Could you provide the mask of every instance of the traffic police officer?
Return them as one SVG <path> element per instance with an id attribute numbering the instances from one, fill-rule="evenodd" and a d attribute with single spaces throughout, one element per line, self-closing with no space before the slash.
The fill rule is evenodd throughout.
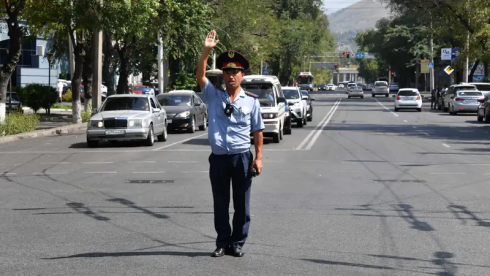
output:
<path id="1" fill-rule="evenodd" d="M 217 234 L 216 249 L 211 256 L 220 257 L 226 253 L 239 257 L 243 256 L 242 248 L 248 236 L 250 221 L 250 197 L 252 177 L 261 173 L 262 169 L 262 152 L 264 124 L 260 112 L 260 105 L 256 95 L 243 90 L 240 86 L 244 73 L 249 67 L 249 63 L 240 53 L 233 51 L 224 52 L 217 59 L 216 64 L 223 72 L 223 78 L 226 84 L 226 91 L 218 90 L 206 77 L 207 60 L 211 50 L 217 45 L 216 33 L 213 29 L 207 36 L 197 70 L 197 81 L 208 100 L 208 109 L 209 123 L 208 138 L 211 146 L 212 152 L 209 158 L 210 166 L 209 174 L 211 182 L 214 205 L 214 223 Z M 233 201 L 235 212 L 233 218 L 233 230 L 229 225 L 230 180 L 232 188 Z M 256 156 L 254 160 L 250 148 L 251 144 L 250 135 L 253 131 Z"/>

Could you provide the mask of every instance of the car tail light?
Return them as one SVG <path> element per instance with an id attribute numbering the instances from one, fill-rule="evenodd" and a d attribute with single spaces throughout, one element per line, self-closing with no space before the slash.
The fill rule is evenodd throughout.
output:
<path id="1" fill-rule="evenodd" d="M 476 101 L 483 101 L 484 99 L 485 98 L 481 98 Z"/>
<path id="2" fill-rule="evenodd" d="M 455 98 L 455 101 L 463 101 L 466 99 L 460 98 Z"/>
<path id="3" fill-rule="evenodd" d="M 398 100 L 400 100 L 400 96 L 398 95 L 397 94 L 396 100 L 400 101 Z"/>
<path id="4" fill-rule="evenodd" d="M 421 99 L 420 94 L 419 97 L 418 95 L 416 99 L 419 100 Z"/>

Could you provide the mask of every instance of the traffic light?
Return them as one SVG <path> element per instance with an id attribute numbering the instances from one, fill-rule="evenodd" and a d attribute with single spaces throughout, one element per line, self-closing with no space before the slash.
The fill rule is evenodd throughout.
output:
<path id="1" fill-rule="evenodd" d="M 339 68 L 338 63 L 335 63 L 334 65 L 334 69 L 338 71 Z"/>
<path id="2" fill-rule="evenodd" d="M 343 54 L 346 58 L 350 58 L 350 52 L 343 52 Z"/>

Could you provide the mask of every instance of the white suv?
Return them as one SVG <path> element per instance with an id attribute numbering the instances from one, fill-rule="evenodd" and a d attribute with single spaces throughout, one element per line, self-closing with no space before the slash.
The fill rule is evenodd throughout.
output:
<path id="1" fill-rule="evenodd" d="M 299 127 L 302 127 L 307 124 L 307 105 L 306 100 L 308 99 L 306 95 L 303 97 L 298 87 L 282 87 L 283 92 L 285 96 L 287 102 L 291 111 L 292 116 L 291 121 L 296 122 Z M 305 100 L 302 99 L 305 98 Z"/>
<path id="2" fill-rule="evenodd" d="M 242 78 L 241 87 L 246 91 L 256 94 L 260 103 L 261 107 L 260 109 L 265 127 L 264 132 L 263 130 L 264 137 L 272 137 L 274 142 L 275 143 L 279 143 L 283 138 L 286 113 L 286 101 L 279 81 L 276 76 L 264 75 L 249 75 Z"/>

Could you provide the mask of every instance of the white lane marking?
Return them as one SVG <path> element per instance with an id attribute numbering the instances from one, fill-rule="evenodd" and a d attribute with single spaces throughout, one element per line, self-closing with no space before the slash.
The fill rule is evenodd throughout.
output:
<path id="1" fill-rule="evenodd" d="M 310 150 L 318 138 L 321 133 L 327 125 L 333 116 L 338 107 L 340 106 L 341 100 L 340 100 L 334 108 L 332 112 L 330 114 L 328 118 L 321 127 L 322 128 L 317 129 L 316 132 L 315 136 L 313 136 L 313 137 L 308 145 L 305 149 L 306 150 Z"/>
<path id="2" fill-rule="evenodd" d="M 427 136 L 430 136 L 430 134 L 426 132 L 420 132 L 423 134 Z"/>
<path id="3" fill-rule="evenodd" d="M 113 162 L 83 162 L 83 164 L 111 164 L 115 162 Z"/>
<path id="4" fill-rule="evenodd" d="M 448 148 L 450 148 L 450 146 L 444 143 L 442 145 Z"/>
<path id="5" fill-rule="evenodd" d="M 417 129 L 417 127 L 415 126 L 411 126 L 415 129 Z"/>
<path id="6" fill-rule="evenodd" d="M 380 102 L 376 99 L 375 99 L 378 103 L 379 104 L 388 111 L 394 115 L 394 116 L 399 117 L 399 115 L 395 113 L 391 110 L 385 106 Z"/>
<path id="7" fill-rule="evenodd" d="M 337 104 L 340 103 L 341 99 L 338 99 L 326 115 L 318 124 L 315 128 L 315 129 L 310 132 L 307 136 L 296 148 L 296 150 L 301 150 L 302 148 L 310 138 L 314 134 L 316 130 L 320 128 L 324 122 L 325 121 L 327 120 L 329 116 L 333 111 Z"/>
<path id="8" fill-rule="evenodd" d="M 436 175 L 462 175 L 467 173 L 431 173 L 429 174 Z"/>
<path id="9" fill-rule="evenodd" d="M 205 135 L 208 135 L 208 133 L 206 133 L 199 135 L 195 136 L 179 141 L 163 146 L 152 150 L 152 151 L 156 151 L 173 146 L 179 144 L 183 143 L 187 141 L 189 141 L 196 138 L 201 137 Z"/>
<path id="10" fill-rule="evenodd" d="M 3 175 L 17 175 L 17 173 L 14 173 L 7 172 L 3 173 Z"/>
<path id="11" fill-rule="evenodd" d="M 406 120 L 402 120 L 406 123 L 409 121 Z"/>
<path id="12" fill-rule="evenodd" d="M 166 172 L 163 171 L 141 171 L 137 172 L 131 172 L 134 174 L 162 174 Z"/>
<path id="13" fill-rule="evenodd" d="M 65 164 L 69 164 L 72 162 L 52 162 L 48 163 L 42 163 L 40 164 L 47 165 L 54 165 Z"/>
<path id="14" fill-rule="evenodd" d="M 207 173 L 210 171 L 183 171 L 180 173 Z"/>
<path id="15" fill-rule="evenodd" d="M 157 161 L 129 161 L 129 163 L 154 163 Z"/>
<path id="16" fill-rule="evenodd" d="M 169 163 L 197 163 L 200 161 L 166 161 Z"/>
<path id="17" fill-rule="evenodd" d="M 114 171 L 98 171 L 96 172 L 85 172 L 83 173 L 90 174 L 115 174 L 118 172 Z"/>

